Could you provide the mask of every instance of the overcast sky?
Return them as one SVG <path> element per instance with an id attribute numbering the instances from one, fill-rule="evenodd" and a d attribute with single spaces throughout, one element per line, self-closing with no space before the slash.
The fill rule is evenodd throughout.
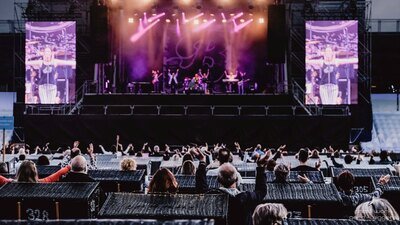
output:
<path id="1" fill-rule="evenodd" d="M 400 19 L 400 0 L 373 0 L 372 17 L 374 19 Z M 12 20 L 14 17 L 14 0 L 0 0 L 0 20 Z M 18 2 L 26 2 L 29 0 L 15 0 Z"/>

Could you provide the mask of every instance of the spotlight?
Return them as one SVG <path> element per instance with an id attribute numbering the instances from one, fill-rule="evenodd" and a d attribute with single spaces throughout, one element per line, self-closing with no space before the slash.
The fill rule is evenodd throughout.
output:
<path id="1" fill-rule="evenodd" d="M 227 23 L 227 21 L 228 20 L 224 19 L 223 18 L 222 23 Z"/>
<path id="2" fill-rule="evenodd" d="M 259 24 L 264 24 L 265 23 L 265 19 L 263 18 L 259 18 L 258 21 Z"/>
<path id="3" fill-rule="evenodd" d="M 166 23 L 170 23 L 172 21 L 170 19 L 166 19 Z"/>
<path id="4" fill-rule="evenodd" d="M 214 17 L 216 15 L 214 14 L 210 14 L 211 17 Z"/>
<path id="5" fill-rule="evenodd" d="M 197 25 L 201 22 L 197 19 L 195 19 L 193 23 L 195 24 L 193 25 Z"/>
<path id="6" fill-rule="evenodd" d="M 134 18 L 130 18 L 132 17 L 128 18 L 128 23 L 134 23 Z"/>
<path id="7" fill-rule="evenodd" d="M 208 21 L 209 20 L 205 19 L 204 18 L 203 23 L 207 23 Z"/>
<path id="8" fill-rule="evenodd" d="M 154 21 L 152 19 L 148 19 L 148 22 L 151 23 Z"/>
<path id="9" fill-rule="evenodd" d="M 232 17 L 236 15 L 233 13 L 230 14 L 231 18 Z"/>
<path id="10" fill-rule="evenodd" d="M 243 23 L 246 21 L 243 19 L 241 19 L 240 22 Z"/>

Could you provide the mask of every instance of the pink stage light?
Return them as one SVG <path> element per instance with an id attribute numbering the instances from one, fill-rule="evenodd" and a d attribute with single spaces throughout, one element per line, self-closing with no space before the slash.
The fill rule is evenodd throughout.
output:
<path id="1" fill-rule="evenodd" d="M 249 20 L 244 22 L 239 25 L 236 25 L 234 29 L 234 32 L 238 33 L 236 32 L 238 32 L 253 22 L 253 19 L 251 19 Z"/>
<path id="2" fill-rule="evenodd" d="M 182 23 L 186 23 L 186 16 L 184 12 L 182 12 Z"/>
<path id="3" fill-rule="evenodd" d="M 199 13 L 201 14 L 198 14 L 195 16 L 189 19 L 184 20 L 184 23 L 189 23 L 189 22 L 197 20 L 205 14 L 203 13 Z"/>
<path id="4" fill-rule="evenodd" d="M 181 33 L 179 19 L 176 19 L 176 32 L 178 37 L 182 36 L 181 35 Z"/>
<path id="5" fill-rule="evenodd" d="M 155 21 L 160 18 L 166 15 L 166 13 L 162 13 L 160 14 L 156 14 L 156 15 L 149 18 L 148 17 L 148 22 L 151 23 L 154 21 Z"/>
<path id="6" fill-rule="evenodd" d="M 221 15 L 223 19 L 223 20 L 227 20 L 226 19 L 225 15 L 222 11 Z"/>
<path id="7" fill-rule="evenodd" d="M 244 13 L 242 12 L 232 17 L 232 21 L 237 19 L 244 15 Z"/>
<path id="8" fill-rule="evenodd" d="M 214 19 L 212 20 L 202 24 L 194 29 L 193 32 L 199 32 L 209 27 L 214 23 L 216 22 L 216 19 Z"/>
<path id="9" fill-rule="evenodd" d="M 139 40 L 143 35 L 153 27 L 159 22 L 160 22 L 160 19 L 158 19 L 152 23 L 145 28 L 131 36 L 130 40 L 131 42 L 135 42 Z"/>

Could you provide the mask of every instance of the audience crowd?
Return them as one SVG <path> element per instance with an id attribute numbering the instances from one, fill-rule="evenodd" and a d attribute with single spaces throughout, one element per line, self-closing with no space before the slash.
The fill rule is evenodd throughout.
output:
<path id="1" fill-rule="evenodd" d="M 266 179 L 266 171 L 273 171 L 275 178 L 272 183 L 288 183 L 288 177 L 291 171 L 307 172 L 312 171 L 319 171 L 326 160 L 321 160 L 321 155 L 327 155 L 334 167 L 342 168 L 349 164 L 359 164 L 363 162 L 367 165 L 374 164 L 393 165 L 399 174 L 399 165 L 395 165 L 390 159 L 391 152 L 385 151 L 365 153 L 353 147 L 349 151 L 337 150 L 331 147 L 320 149 L 301 148 L 294 156 L 298 161 L 294 167 L 285 160 L 289 152 L 284 144 L 278 148 L 264 148 L 259 144 L 254 147 L 242 149 L 239 143 L 235 142 L 231 152 L 225 144 L 183 146 L 173 150 L 166 144 L 163 149 L 157 145 L 150 147 L 148 143 L 144 144 L 141 149 L 135 149 L 133 144 L 128 144 L 125 149 L 119 141 L 119 136 L 116 137 L 116 144 L 107 149 L 100 144 L 97 150 L 91 142 L 85 152 L 81 152 L 79 140 L 74 142 L 72 148 L 68 148 L 61 152 L 57 149 L 60 160 L 61 169 L 55 173 L 47 177 L 39 179 L 36 166 L 50 165 L 49 155 L 56 153 L 51 151 L 48 142 L 43 148 L 35 147 L 32 153 L 28 147 L 10 148 L 9 153 L 15 155 L 17 159 L 15 178 L 7 178 L 0 175 L 0 185 L 12 182 L 44 183 L 61 181 L 62 182 L 95 182 L 93 178 L 88 175 L 88 171 L 97 169 L 97 156 L 101 154 L 110 155 L 114 154 L 120 158 L 120 170 L 125 171 L 135 171 L 137 167 L 136 159 L 143 157 L 161 157 L 166 161 L 180 161 L 181 165 L 175 174 L 170 169 L 161 168 L 156 171 L 147 184 L 146 193 L 167 193 L 174 194 L 179 192 L 179 186 L 175 175 L 195 175 L 197 192 L 203 194 L 221 193 L 229 196 L 228 219 L 228 224 L 251 224 L 255 225 L 268 224 L 280 224 L 288 215 L 288 211 L 283 204 L 271 203 L 264 203 L 263 200 L 267 192 Z M 347 216 L 353 215 L 356 220 L 374 220 L 378 219 L 391 220 L 399 220 L 399 215 L 391 204 L 386 200 L 381 198 L 383 192 L 383 188 L 390 180 L 389 174 L 380 177 L 374 190 L 370 193 L 359 193 L 354 191 L 355 177 L 350 171 L 344 169 L 337 177 L 336 184 L 345 209 L 350 211 Z M 256 163 L 255 189 L 251 191 L 240 191 L 239 186 L 244 181 L 233 162 L 233 157 L 238 157 L 243 163 Z M 207 176 L 216 176 L 220 187 L 216 190 L 208 187 Z M 303 183 L 313 183 L 305 174 L 298 176 L 298 182 Z M 8 172 L 6 163 L 0 163 L 0 171 L 3 175 Z M 30 155 L 39 155 L 36 164 L 26 158 Z M 338 163 L 340 156 L 345 164 Z M 309 163 L 310 159 L 314 159 L 314 163 Z"/>

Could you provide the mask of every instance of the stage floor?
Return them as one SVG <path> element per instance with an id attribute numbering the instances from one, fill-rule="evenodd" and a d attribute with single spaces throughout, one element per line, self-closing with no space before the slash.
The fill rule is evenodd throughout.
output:
<path id="1" fill-rule="evenodd" d="M 294 104 L 293 96 L 291 95 L 256 94 L 248 94 L 244 95 L 232 94 L 213 94 L 209 95 L 201 94 L 173 94 L 175 95 L 167 94 L 86 94 L 84 98 L 83 104 L 88 105 L 290 105 Z"/>

